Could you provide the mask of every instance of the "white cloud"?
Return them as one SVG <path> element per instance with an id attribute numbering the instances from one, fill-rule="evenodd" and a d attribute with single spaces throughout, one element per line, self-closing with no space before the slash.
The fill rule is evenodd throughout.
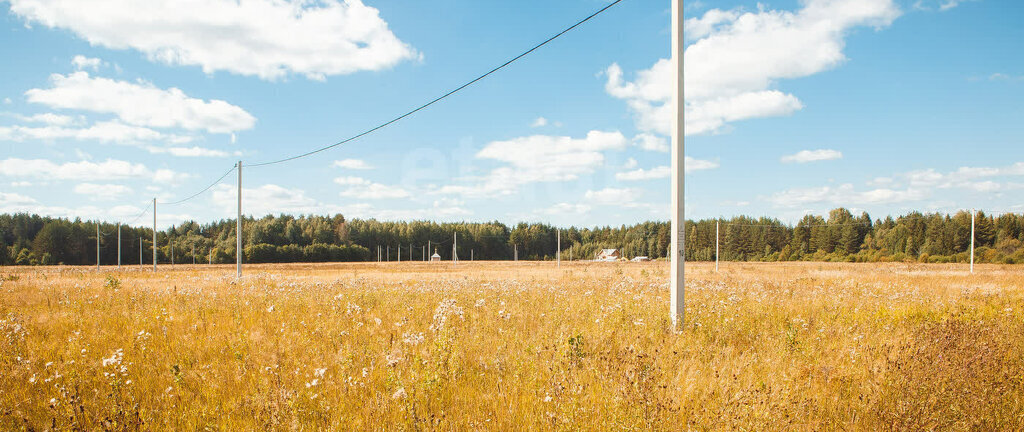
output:
<path id="1" fill-rule="evenodd" d="M 543 127 L 547 125 L 549 121 L 545 118 L 543 117 L 539 117 L 531 123 L 531 127 L 535 128 L 539 127 Z"/>
<path id="2" fill-rule="evenodd" d="M 8 127 L 0 127 L 0 140 L 20 142 L 27 140 L 58 140 L 62 139 L 83 140 L 92 140 L 106 143 L 129 144 L 138 144 L 148 142 L 165 142 L 175 144 L 183 144 L 193 141 L 194 137 L 171 134 L 167 134 L 145 127 L 127 125 L 115 120 L 98 122 L 88 127 L 67 127 L 54 124 L 37 127 L 16 125 Z M 59 121 L 63 116 L 58 116 L 52 121 Z"/>
<path id="3" fill-rule="evenodd" d="M 230 155 L 227 152 L 195 146 L 191 147 L 162 147 L 150 146 L 146 148 L 150 153 L 157 154 L 169 154 L 178 157 L 226 157 Z"/>
<path id="4" fill-rule="evenodd" d="M 684 160 L 685 172 L 688 173 L 696 171 L 714 169 L 720 166 L 718 162 L 706 160 L 695 159 L 691 157 L 686 156 Z"/>
<path id="5" fill-rule="evenodd" d="M 885 27 L 901 14 L 892 0 L 807 0 L 799 11 L 760 10 L 753 12 L 711 10 L 686 22 L 688 35 L 698 40 L 686 48 L 685 75 L 685 127 L 687 135 L 718 132 L 729 123 L 746 119 L 788 115 L 804 107 L 796 96 L 772 89 L 779 80 L 805 77 L 833 68 L 846 60 L 843 51 L 846 34 L 853 28 L 863 26 Z M 625 100 L 635 115 L 638 127 L 644 131 L 670 135 L 672 119 L 671 99 L 674 80 L 674 69 L 671 60 L 661 59 L 649 69 L 637 72 L 634 81 L 625 81 L 622 69 L 615 63 L 607 69 L 606 91 L 613 96 Z"/>
<path id="6" fill-rule="evenodd" d="M 931 11 L 936 10 L 943 12 L 953 9 L 965 2 L 975 1 L 977 0 L 918 0 L 914 3 L 913 7 L 918 10 Z"/>
<path id="7" fill-rule="evenodd" d="M 306 195 L 302 189 L 290 189 L 274 184 L 266 184 L 258 187 L 242 189 L 242 196 L 243 214 L 258 217 L 270 214 L 331 214 L 341 212 L 338 206 L 324 204 Z M 210 202 L 225 214 L 235 214 L 237 202 L 237 186 L 221 184 L 214 187 L 210 196 Z"/>
<path id="8" fill-rule="evenodd" d="M 71 109 L 113 114 L 126 123 L 133 125 L 160 128 L 180 127 L 189 130 L 201 130 L 213 133 L 229 133 L 252 128 L 257 120 L 244 109 L 220 100 L 207 101 L 190 97 L 178 88 L 160 89 L 147 82 L 134 83 L 99 77 L 91 77 L 83 70 L 66 75 L 56 74 L 50 75 L 51 87 L 46 89 L 31 89 L 25 92 L 28 101 L 62 109 Z"/>
<path id="9" fill-rule="evenodd" d="M 165 169 L 152 170 L 141 164 L 118 160 L 108 159 L 103 162 L 94 162 L 86 161 L 58 163 L 43 159 L 30 159 L 9 158 L 0 160 L 0 174 L 11 177 L 36 178 L 51 180 L 105 181 L 138 178 L 150 178 L 157 182 L 179 182 L 189 177 L 187 174 L 179 173 Z"/>
<path id="10" fill-rule="evenodd" d="M 666 138 L 652 134 L 642 133 L 633 138 L 633 144 L 642 149 L 650 151 L 665 152 L 669 152 L 670 148 L 668 141 Z"/>
<path id="11" fill-rule="evenodd" d="M 805 163 L 819 161 L 835 160 L 840 159 L 844 156 L 842 153 L 838 151 L 829 149 L 820 149 L 816 150 L 803 150 L 791 155 L 786 155 L 780 158 L 783 163 Z"/>
<path id="12" fill-rule="evenodd" d="M 671 174 L 671 170 L 669 166 L 659 166 L 648 170 L 642 169 L 638 169 L 630 171 L 617 173 L 615 177 L 617 180 L 626 181 L 635 181 L 668 178 Z"/>
<path id="13" fill-rule="evenodd" d="M 334 182 L 340 185 L 347 186 L 352 186 L 367 185 L 373 183 L 368 180 L 360 177 L 350 176 L 344 177 L 338 177 L 334 179 Z"/>
<path id="14" fill-rule="evenodd" d="M 481 197 L 497 194 L 511 194 L 521 185 L 531 183 L 576 180 L 581 175 L 590 173 L 605 163 L 604 151 L 624 149 L 629 141 L 619 132 L 590 131 L 584 138 L 575 138 L 563 136 L 536 135 L 489 143 L 475 155 L 479 159 L 488 159 L 501 162 L 506 165 L 495 169 L 484 176 L 474 179 L 475 185 L 449 185 L 438 189 L 438 193 Z"/>
<path id="15" fill-rule="evenodd" d="M 27 181 L 14 181 L 16 182 L 11 182 L 10 185 L 12 187 L 28 187 L 32 186 L 32 183 Z"/>
<path id="16" fill-rule="evenodd" d="M 91 69 L 96 72 L 103 63 L 101 59 L 97 58 L 91 58 L 80 55 L 75 55 L 72 60 L 72 65 L 78 70 Z"/>
<path id="17" fill-rule="evenodd" d="M 577 203 L 577 204 L 562 202 L 548 208 L 539 210 L 539 213 L 547 215 L 563 215 L 567 214 L 584 215 L 589 213 L 592 208 L 590 205 Z"/>
<path id="18" fill-rule="evenodd" d="M 387 185 L 376 183 L 372 183 L 364 186 L 357 186 L 349 188 L 340 192 L 340 196 L 361 199 L 391 199 L 406 198 L 410 196 L 409 192 L 400 187 Z"/>
<path id="19" fill-rule="evenodd" d="M 636 181 L 667 178 L 671 176 L 671 166 L 658 166 L 650 169 L 639 169 L 623 172 L 616 173 L 616 179 L 622 181 Z M 697 171 L 715 169 L 719 167 L 719 163 L 714 161 L 697 159 L 687 156 L 684 158 L 684 169 L 687 174 Z"/>
<path id="20" fill-rule="evenodd" d="M 9 105 L 13 103 L 13 102 L 9 97 L 5 97 L 3 100 L 3 102 L 5 105 Z"/>
<path id="21" fill-rule="evenodd" d="M 14 114 L 14 117 L 24 122 L 35 123 L 41 123 L 54 126 L 69 126 L 75 124 L 80 123 L 83 119 L 70 116 L 51 113 L 41 113 L 29 116 Z"/>
<path id="22" fill-rule="evenodd" d="M 835 186 L 827 186 L 807 188 L 794 188 L 774 194 L 767 199 L 778 207 L 797 207 L 808 204 L 821 203 L 843 206 L 902 203 L 920 201 L 929 198 L 936 189 L 961 189 L 981 193 L 995 193 L 1014 188 L 1013 183 L 999 183 L 991 178 L 1024 176 L 1024 162 L 1018 162 L 1012 165 L 1001 167 L 962 167 L 950 172 L 943 173 L 933 169 L 916 170 L 890 177 L 878 177 L 866 183 L 874 189 L 858 190 L 850 183 Z"/>
<path id="23" fill-rule="evenodd" d="M 610 206 L 619 206 L 628 205 L 634 203 L 638 197 L 642 195 L 643 191 L 639 189 L 629 188 L 606 188 L 599 190 L 589 190 L 584 194 L 584 198 L 587 203 L 595 205 Z"/>
<path id="24" fill-rule="evenodd" d="M 125 200 L 127 195 L 132 193 L 132 189 L 124 185 L 112 184 L 79 183 L 72 190 L 78 194 L 90 196 L 94 199 L 104 201 Z"/>
<path id="25" fill-rule="evenodd" d="M 844 184 L 837 187 L 827 186 L 811 188 L 795 188 L 774 194 L 768 200 L 778 207 L 786 207 L 793 208 L 810 204 L 825 203 L 838 206 L 846 206 L 876 204 L 890 204 L 924 200 L 927 196 L 927 192 L 921 189 L 909 188 L 900 190 L 887 188 L 880 188 L 863 191 L 857 191 L 852 184 Z"/>
<path id="26" fill-rule="evenodd" d="M 374 219 L 388 221 L 411 220 L 456 221 L 473 214 L 471 210 L 461 207 L 461 204 L 454 204 L 447 200 L 434 201 L 432 208 L 398 209 L 390 208 L 384 209 L 378 208 L 369 203 L 358 203 L 339 207 L 340 211 L 348 218 Z"/>
<path id="27" fill-rule="evenodd" d="M 419 54 L 393 34 L 376 9 L 365 5 L 359 0 L 326 0 L 318 1 L 294 0 L 151 0 L 143 2 L 131 0 L 102 0 L 85 3 L 78 0 L 10 0 L 10 11 L 27 22 L 69 30 L 94 45 L 114 49 L 132 49 L 145 53 L 150 60 L 173 65 L 200 66 L 205 73 L 223 71 L 269 79 L 279 79 L 291 74 L 303 75 L 312 79 L 367 70 L 383 70 L 405 60 L 418 58 Z"/>
<path id="28" fill-rule="evenodd" d="M 373 169 L 373 166 L 370 165 L 363 160 L 357 159 L 344 159 L 335 161 L 332 165 L 333 167 L 356 170 L 366 170 Z"/>
<path id="29" fill-rule="evenodd" d="M 628 158 L 626 162 L 623 166 L 624 169 L 633 169 L 637 167 L 638 166 L 638 162 L 636 159 L 632 158 Z"/>
<path id="30" fill-rule="evenodd" d="M 344 186 L 348 186 L 348 188 L 340 192 L 341 196 L 360 199 L 391 199 L 406 198 L 410 196 L 409 192 L 400 187 L 381 184 L 363 178 L 350 176 L 340 177 L 334 179 L 335 183 Z"/>

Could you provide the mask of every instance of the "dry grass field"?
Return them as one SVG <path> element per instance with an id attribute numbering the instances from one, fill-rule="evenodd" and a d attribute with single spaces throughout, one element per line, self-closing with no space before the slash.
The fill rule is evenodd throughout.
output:
<path id="1" fill-rule="evenodd" d="M 206 430 L 1024 430 L 1024 267 L 980 266 L 973 277 L 961 266 L 903 264 L 726 264 L 717 275 L 708 264 L 689 265 L 686 328 L 676 335 L 668 327 L 667 263 L 574 263 L 557 269 L 553 263 L 466 263 L 458 265 L 418 263 L 248 266 L 243 280 L 235 282 L 233 267 L 162 266 L 159 273 L 131 268 L 0 268 L 0 430 L 89 429 Z"/>

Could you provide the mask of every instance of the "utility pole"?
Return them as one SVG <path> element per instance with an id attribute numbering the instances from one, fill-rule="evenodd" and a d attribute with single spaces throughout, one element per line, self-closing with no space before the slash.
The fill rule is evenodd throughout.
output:
<path id="1" fill-rule="evenodd" d="M 431 249 L 430 248 L 431 241 L 429 239 L 428 241 L 427 250 Z"/>
<path id="2" fill-rule="evenodd" d="M 139 241 L 140 247 L 139 245 L 140 262 L 139 260 L 140 269 L 144 268 L 143 267 L 143 240 L 141 236 L 140 236 Z"/>
<path id="3" fill-rule="evenodd" d="M 390 260 L 390 247 L 388 244 L 386 250 L 387 251 L 386 255 L 386 261 L 389 262 Z"/>
<path id="4" fill-rule="evenodd" d="M 100 223 L 101 222 L 97 221 L 96 240 L 96 256 L 97 262 L 96 266 L 98 271 L 100 268 Z"/>
<path id="5" fill-rule="evenodd" d="M 409 245 L 410 249 L 410 253 L 409 260 L 411 263 L 413 260 L 413 251 L 414 245 L 412 244 Z"/>
<path id="6" fill-rule="evenodd" d="M 157 269 L 157 233 L 156 229 L 157 209 L 157 203 L 155 197 L 153 200 L 153 271 L 155 272 Z"/>
<path id="7" fill-rule="evenodd" d="M 719 270 L 719 222 L 720 221 L 716 220 L 716 240 L 715 259 L 716 257 L 715 266 L 715 272 L 717 273 Z"/>
<path id="8" fill-rule="evenodd" d="M 514 261 L 517 262 L 518 260 L 518 255 L 517 244 L 514 244 Z"/>
<path id="9" fill-rule="evenodd" d="M 457 265 L 458 258 L 457 255 L 457 232 L 454 233 L 453 246 L 453 264 Z"/>
<path id="10" fill-rule="evenodd" d="M 121 241 L 122 243 L 121 236 L 121 225 L 119 222 L 117 225 L 117 233 L 118 231 L 117 240 L 118 244 L 117 249 L 117 257 L 118 255 L 117 263 L 117 267 L 119 271 L 121 268 Z"/>
<path id="11" fill-rule="evenodd" d="M 559 229 L 557 230 L 556 231 L 556 249 L 557 247 L 556 253 L 557 267 L 560 268 L 560 253 L 561 249 L 560 244 L 560 229 Z"/>
<path id="12" fill-rule="evenodd" d="M 236 232 L 236 278 L 241 278 L 242 274 L 242 190 L 242 161 L 239 159 L 237 167 L 238 174 L 237 185 L 237 209 Z"/>
<path id="13" fill-rule="evenodd" d="M 684 323 L 685 302 L 684 298 L 685 286 L 685 257 L 684 252 L 685 232 L 684 189 L 685 165 L 684 136 L 685 132 L 684 109 L 684 53 L 685 49 L 683 31 L 684 13 L 683 0 L 672 0 L 672 57 L 674 61 L 674 72 L 672 104 L 673 121 L 671 151 L 672 149 L 671 175 L 672 179 L 671 190 L 672 211 L 671 228 L 671 278 L 670 309 L 673 331 L 678 331 Z"/>
<path id="14" fill-rule="evenodd" d="M 426 261 L 426 257 L 425 253 L 426 249 L 426 246 L 421 246 L 422 250 L 421 253 L 421 257 L 423 261 Z"/>
<path id="15" fill-rule="evenodd" d="M 396 248 L 397 254 L 397 262 L 400 263 L 401 261 L 401 246 L 399 243 L 397 250 Z"/>
<path id="16" fill-rule="evenodd" d="M 970 256 L 970 273 L 973 274 L 974 272 L 974 265 L 975 243 L 975 220 L 976 210 L 972 208 L 971 213 L 971 240 L 970 245 L 971 249 Z"/>
<path id="17" fill-rule="evenodd" d="M 473 249 L 471 249 L 471 262 L 473 262 L 475 260 L 474 256 L 475 250 Z"/>

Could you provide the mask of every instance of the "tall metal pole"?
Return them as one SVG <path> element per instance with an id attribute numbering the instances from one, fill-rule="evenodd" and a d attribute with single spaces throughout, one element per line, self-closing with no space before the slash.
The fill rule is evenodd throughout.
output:
<path id="1" fill-rule="evenodd" d="M 97 225 L 96 236 L 97 236 L 96 243 L 96 260 L 97 262 L 96 265 L 98 271 L 100 268 L 100 223 L 101 222 L 97 221 Z"/>
<path id="2" fill-rule="evenodd" d="M 117 234 L 118 241 L 117 252 L 118 257 L 117 262 L 117 267 L 119 271 L 121 268 L 121 226 L 119 222 L 117 225 L 118 236 Z"/>
<path id="3" fill-rule="evenodd" d="M 974 272 L 974 266 L 975 244 L 975 220 L 976 210 L 972 208 L 971 215 L 971 236 L 970 249 L 971 247 L 970 256 L 970 273 L 973 274 Z"/>
<path id="4" fill-rule="evenodd" d="M 139 247 L 140 259 L 139 263 L 140 267 L 140 271 L 143 267 L 143 240 L 141 236 L 140 235 L 139 241 L 140 245 Z"/>
<path id="5" fill-rule="evenodd" d="M 715 259 L 716 257 L 715 266 L 715 272 L 717 273 L 719 270 L 719 234 L 719 221 L 716 220 L 716 240 Z"/>
<path id="6" fill-rule="evenodd" d="M 672 183 L 671 199 L 672 203 L 671 238 L 672 250 L 671 259 L 671 275 L 670 312 L 673 330 L 679 330 L 684 322 L 685 303 L 684 296 L 685 285 L 684 272 L 685 265 L 684 244 L 685 238 L 684 181 L 685 174 L 684 137 L 685 132 L 684 109 L 685 105 L 684 90 L 684 41 L 682 27 L 684 21 L 683 0 L 672 0 L 672 56 L 675 68 L 674 93 L 672 99 L 673 124 L 671 149 L 672 153 L 671 171 Z"/>
<path id="7" fill-rule="evenodd" d="M 557 267 L 560 268 L 560 253 L 561 249 L 560 244 L 560 229 L 559 229 L 557 230 L 556 231 L 556 249 L 557 247 L 556 253 Z"/>
<path id="8" fill-rule="evenodd" d="M 240 278 L 242 274 L 242 190 L 242 161 L 238 161 L 237 169 L 238 173 L 237 188 L 237 209 L 236 232 L 236 278 Z"/>
<path id="9" fill-rule="evenodd" d="M 156 229 L 157 209 L 157 203 L 155 197 L 153 200 L 153 271 L 155 272 L 157 269 L 157 233 Z"/>
<path id="10" fill-rule="evenodd" d="M 517 244 L 514 244 L 514 261 L 518 262 L 518 255 Z"/>
<path id="11" fill-rule="evenodd" d="M 401 246 L 399 243 L 397 250 L 397 262 L 401 263 Z"/>
<path id="12" fill-rule="evenodd" d="M 458 260 L 457 255 L 457 232 L 454 233 L 453 248 L 453 263 L 456 264 Z"/>

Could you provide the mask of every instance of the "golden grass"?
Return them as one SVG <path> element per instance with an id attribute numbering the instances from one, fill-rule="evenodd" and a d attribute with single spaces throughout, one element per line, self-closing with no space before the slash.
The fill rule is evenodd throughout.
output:
<path id="1" fill-rule="evenodd" d="M 233 267 L 162 267 L 161 272 L 78 268 L 5 268 L 0 298 L 0 429 L 303 430 L 996 430 L 1024 430 L 1024 270 L 1010 266 L 982 266 L 970 277 L 963 266 L 889 264 L 726 264 L 718 275 L 706 264 L 689 265 L 686 328 L 680 335 L 669 331 L 666 263 L 575 263 L 556 269 L 553 263 L 474 263 L 460 265 L 419 263 L 249 266 L 241 283 L 233 281 Z"/>

